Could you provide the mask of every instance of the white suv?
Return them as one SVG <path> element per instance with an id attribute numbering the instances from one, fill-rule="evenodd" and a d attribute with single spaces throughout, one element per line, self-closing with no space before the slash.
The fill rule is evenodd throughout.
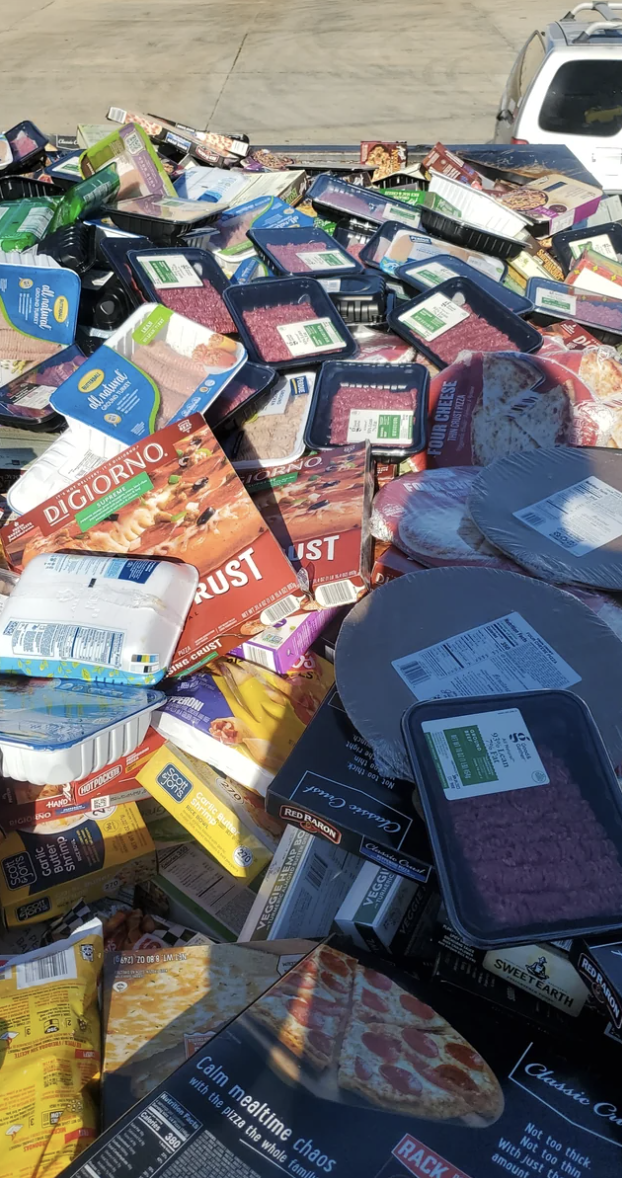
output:
<path id="1" fill-rule="evenodd" d="M 545 32 L 534 32 L 519 54 L 506 85 L 497 118 L 494 140 L 500 143 L 560 143 L 568 146 L 607 191 L 622 192 L 622 18 L 622 3 L 581 3 L 560 21 L 548 26 Z"/>

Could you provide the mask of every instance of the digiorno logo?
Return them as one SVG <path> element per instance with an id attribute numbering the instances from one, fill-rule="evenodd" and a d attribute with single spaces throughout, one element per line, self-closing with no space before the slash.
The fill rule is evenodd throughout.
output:
<path id="1" fill-rule="evenodd" d="M 341 841 L 342 835 L 340 831 L 322 818 L 304 809 L 288 804 L 283 804 L 280 809 L 280 817 L 285 821 L 298 826 L 303 830 L 312 834 L 319 834 L 337 846 Z"/>
<path id="2" fill-rule="evenodd" d="M 122 484 L 159 463 L 165 455 L 165 447 L 149 438 L 141 448 L 128 449 L 116 460 L 104 467 L 97 468 L 92 475 L 79 481 L 65 494 L 60 495 L 52 502 L 43 508 L 43 518 L 51 530 L 90 504 L 97 501 Z"/>

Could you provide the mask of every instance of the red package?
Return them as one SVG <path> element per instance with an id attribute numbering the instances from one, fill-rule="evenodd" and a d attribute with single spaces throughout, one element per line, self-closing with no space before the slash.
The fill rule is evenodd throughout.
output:
<path id="1" fill-rule="evenodd" d="M 0 531 L 7 558 L 15 569 L 21 569 L 37 554 L 62 550 L 85 552 L 140 554 L 181 560 L 195 566 L 199 573 L 199 586 L 170 669 L 172 674 L 185 673 L 241 644 L 259 619 L 266 627 L 297 610 L 302 599 L 295 572 L 199 413 L 168 426 L 132 446 Z"/>

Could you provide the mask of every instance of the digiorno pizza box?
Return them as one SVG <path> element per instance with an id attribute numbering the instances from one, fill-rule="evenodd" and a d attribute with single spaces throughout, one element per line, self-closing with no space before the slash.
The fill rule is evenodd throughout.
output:
<path id="1" fill-rule="evenodd" d="M 245 486 L 263 517 L 320 607 L 335 607 L 353 603 L 368 591 L 370 568 L 370 540 L 368 523 L 373 489 L 369 444 L 361 443 L 310 454 L 284 468 L 254 470 L 242 476 Z"/>
<path id="2" fill-rule="evenodd" d="M 164 1178 L 184 1172 L 196 1178 L 214 1178 L 216 1161 L 222 1173 L 272 1178 L 276 1172 L 315 1178 L 458 1178 L 498 1178 L 502 1174 L 609 1178 L 620 1170 L 622 1086 L 615 1054 L 603 1046 L 596 1071 L 569 1042 L 566 1048 L 538 1028 L 493 1011 L 489 1005 L 434 982 L 425 982 L 341 940 L 320 946 L 111 1127 L 66 1170 L 67 1178 L 108 1178 L 122 1164 L 125 1178 L 136 1178 L 156 1170 Z"/>
<path id="3" fill-rule="evenodd" d="M 358 733 L 346 713 L 334 686 L 268 789 L 266 804 L 269 813 L 340 848 L 407 878 L 425 883 L 429 879 L 433 861 L 424 822 L 413 806 L 413 784 L 382 774 L 376 766 L 370 746 Z"/>
<path id="4" fill-rule="evenodd" d="M 0 780 L 0 830 L 5 831 L 33 824 L 41 824 L 55 819 L 88 812 L 95 814 L 101 813 L 110 806 L 139 801 L 151 796 L 135 777 L 163 743 L 165 739 L 149 727 L 144 739 L 136 749 L 108 765 L 103 770 L 84 779 L 61 786 L 38 786 L 4 777 Z"/>
<path id="5" fill-rule="evenodd" d="M 252 502 L 202 416 L 197 414 L 168 426 L 128 448 L 0 531 L 7 559 L 19 571 L 37 554 L 62 550 L 150 555 L 180 560 L 197 567 L 200 583 L 171 666 L 171 675 L 182 675 L 239 645 L 259 621 L 265 627 L 296 611 L 302 598 L 294 569 Z"/>

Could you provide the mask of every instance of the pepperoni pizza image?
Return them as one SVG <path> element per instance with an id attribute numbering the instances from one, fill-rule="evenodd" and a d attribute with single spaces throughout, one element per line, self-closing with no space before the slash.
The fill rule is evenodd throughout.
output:
<path id="1" fill-rule="evenodd" d="M 333 1074 L 338 1090 L 351 1092 L 371 1105 L 393 1112 L 433 1120 L 459 1121 L 466 1126 L 481 1127 L 494 1123 L 503 1111 L 504 1099 L 497 1077 L 479 1053 L 439 1014 L 384 974 L 360 964 L 356 959 L 325 945 L 293 969 L 274 991 L 257 1001 L 249 1013 L 303 1067 L 308 1066 L 318 1076 Z"/>

